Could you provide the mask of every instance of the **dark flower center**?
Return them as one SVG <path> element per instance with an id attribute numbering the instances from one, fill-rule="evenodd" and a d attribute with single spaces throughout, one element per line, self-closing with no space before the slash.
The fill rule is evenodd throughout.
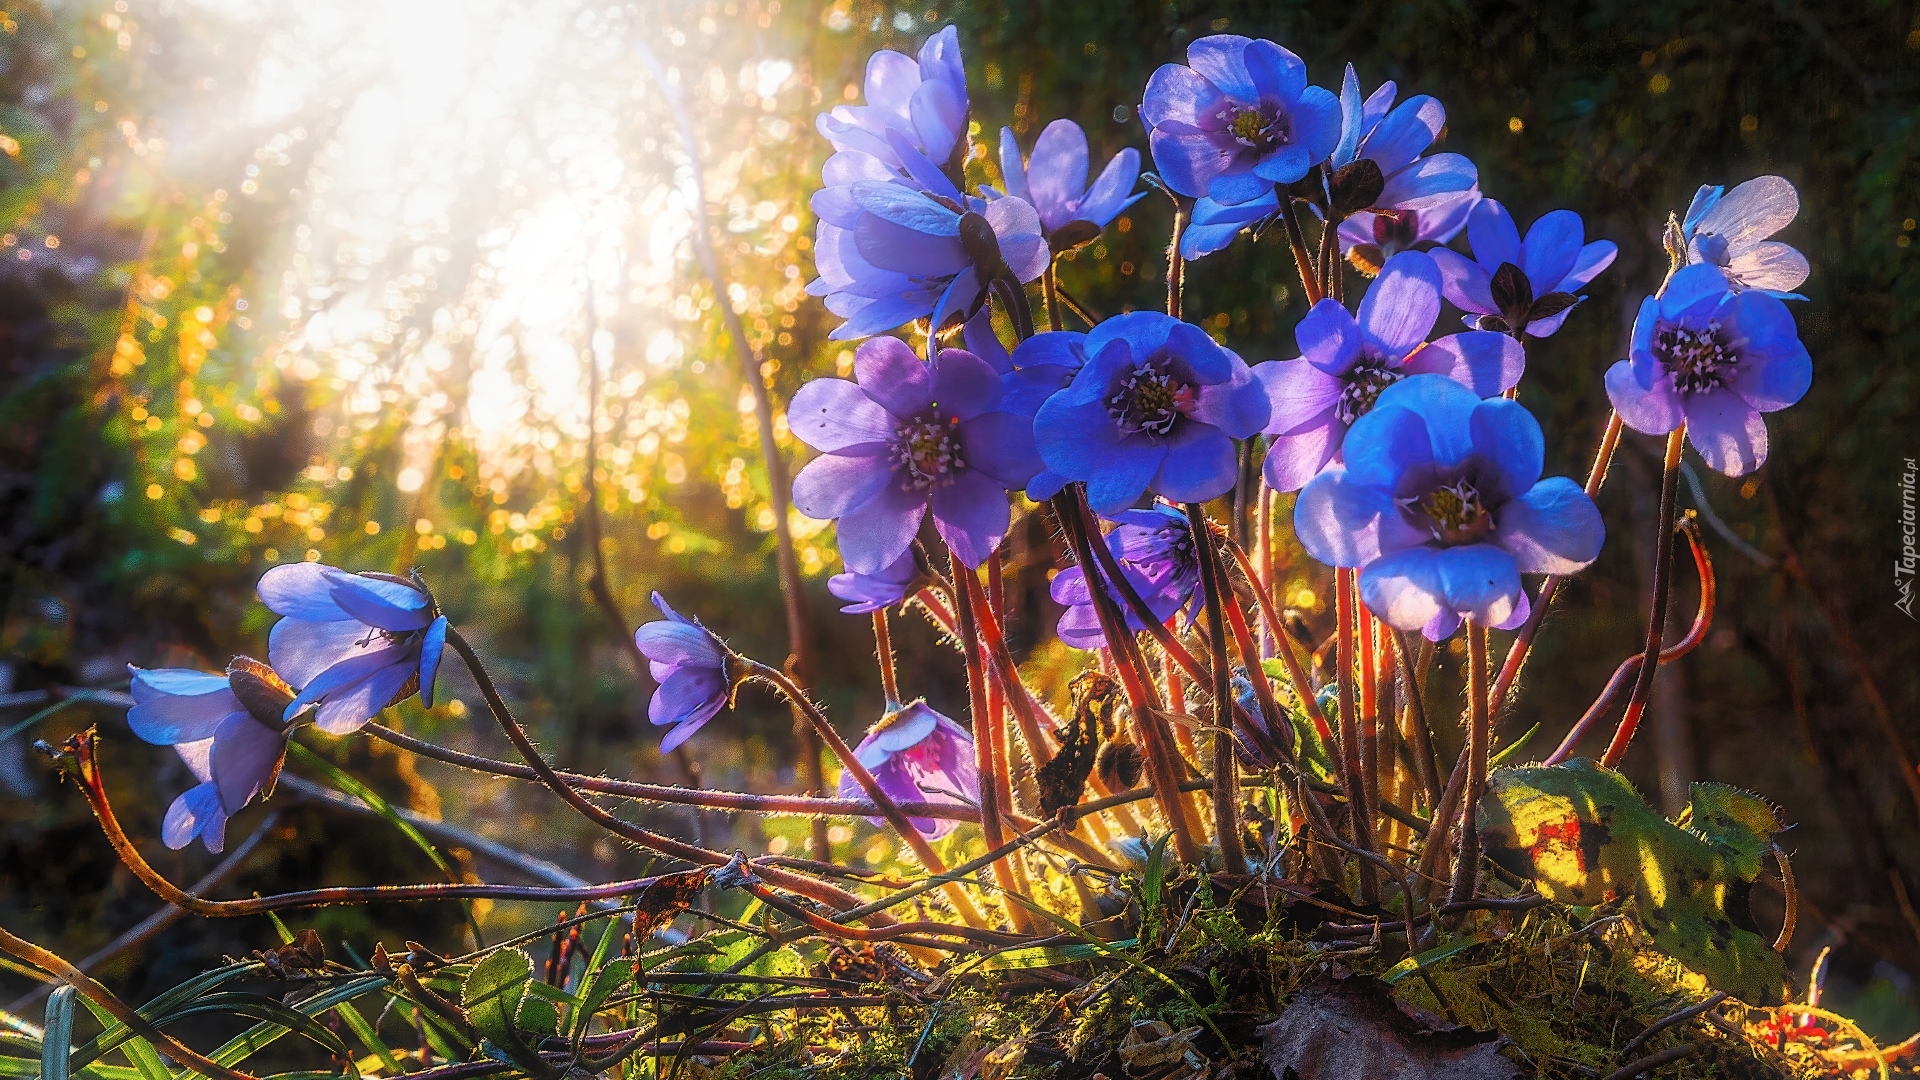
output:
<path id="1" fill-rule="evenodd" d="M 1494 528 L 1494 517 L 1484 504 L 1481 494 L 1472 481 L 1464 478 L 1437 487 L 1412 501 L 1412 505 L 1428 519 L 1428 527 L 1436 539 L 1449 546 L 1475 543 L 1485 538 Z"/>
<path id="2" fill-rule="evenodd" d="M 957 429 L 959 422 L 956 417 L 941 417 L 929 414 L 900 424 L 890 445 L 890 457 L 901 473 L 903 491 L 927 491 L 937 485 L 943 485 L 966 468 Z"/>
<path id="3" fill-rule="evenodd" d="M 1244 145 L 1264 151 L 1289 141 L 1290 133 L 1286 116 L 1280 113 L 1270 115 L 1256 107 L 1244 107 L 1234 109 L 1226 115 L 1229 130 L 1236 140 Z"/>
<path id="4" fill-rule="evenodd" d="M 1667 366 L 1676 392 L 1693 393 L 1721 387 L 1739 359 L 1738 342 L 1732 340 L 1715 319 L 1701 329 L 1664 323 L 1655 333 L 1653 351 Z"/>
<path id="5" fill-rule="evenodd" d="M 1403 372 L 1387 365 L 1389 361 L 1373 356 L 1364 356 L 1356 362 L 1346 375 L 1346 384 L 1335 406 L 1335 417 L 1343 423 L 1350 425 L 1361 416 L 1370 411 L 1383 391 L 1406 376 Z"/>
<path id="6" fill-rule="evenodd" d="M 1120 384 L 1118 390 L 1108 400 L 1108 413 L 1126 434 L 1145 433 L 1152 439 L 1169 435 L 1180 417 L 1191 412 L 1196 404 L 1196 389 L 1184 382 L 1165 359 L 1146 361 L 1136 366 Z"/>

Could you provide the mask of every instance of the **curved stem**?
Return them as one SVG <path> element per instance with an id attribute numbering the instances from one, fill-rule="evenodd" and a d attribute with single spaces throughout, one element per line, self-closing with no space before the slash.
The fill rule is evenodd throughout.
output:
<path id="1" fill-rule="evenodd" d="M 1470 617 L 1466 620 L 1469 660 L 1469 734 L 1467 752 L 1466 796 L 1460 833 L 1461 838 L 1450 900 L 1457 904 L 1472 899 L 1477 887 L 1480 847 L 1475 818 L 1477 805 L 1486 785 L 1490 732 L 1487 690 L 1488 665 L 1487 656 L 1487 629 L 1479 621 Z"/>
<path id="2" fill-rule="evenodd" d="M 1043 291 L 1044 303 L 1050 331 L 1057 332 L 1063 330 L 1063 321 L 1059 310 L 1060 306 L 1057 281 L 1057 262 L 1050 260 L 1043 276 Z"/>
<path id="3" fill-rule="evenodd" d="M 1208 627 L 1212 666 L 1210 723 L 1212 727 L 1213 775 L 1212 801 L 1215 838 L 1220 850 L 1222 869 L 1231 874 L 1245 874 L 1247 865 L 1237 815 L 1239 797 L 1236 768 L 1237 758 L 1231 731 L 1231 704 L 1234 699 L 1222 592 L 1226 584 L 1206 512 L 1198 502 L 1188 502 L 1185 508 L 1198 558 Z"/>
<path id="4" fill-rule="evenodd" d="M 1638 677 L 1621 722 L 1599 764 L 1608 768 L 1616 767 L 1624 756 L 1646 707 L 1658 667 L 1672 582 L 1673 531 L 1676 510 L 1679 467 L 1686 429 L 1683 423 L 1669 434 L 1665 457 L 1655 555 L 1654 586 L 1646 644 Z"/>
<path id="5" fill-rule="evenodd" d="M 1335 571 L 1337 618 L 1336 682 L 1339 696 L 1339 760 L 1343 791 L 1347 793 L 1349 822 L 1355 846 L 1369 852 L 1375 851 L 1371 817 L 1368 811 L 1354 680 L 1354 642 L 1357 577 L 1354 570 L 1341 568 Z M 1362 859 L 1357 864 L 1360 903 L 1371 904 L 1379 899 L 1377 872 L 1369 861 Z"/>

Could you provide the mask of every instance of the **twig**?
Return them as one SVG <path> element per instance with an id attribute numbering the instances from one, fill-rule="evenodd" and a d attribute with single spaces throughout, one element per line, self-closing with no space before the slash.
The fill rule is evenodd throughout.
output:
<path id="1" fill-rule="evenodd" d="M 1688 1043 L 1681 1046 L 1644 1057 L 1625 1066 L 1606 1076 L 1602 1080 L 1629 1080 L 1661 1066 L 1687 1058 L 1699 1052 L 1703 1048 L 1697 1043 Z"/>
<path id="2" fill-rule="evenodd" d="M 1729 997 L 1726 992 L 1715 992 L 1702 1001 L 1672 1014 L 1655 1022 L 1621 1048 L 1618 1057 L 1628 1058 L 1660 1032 L 1693 1018 L 1717 1006 Z"/>

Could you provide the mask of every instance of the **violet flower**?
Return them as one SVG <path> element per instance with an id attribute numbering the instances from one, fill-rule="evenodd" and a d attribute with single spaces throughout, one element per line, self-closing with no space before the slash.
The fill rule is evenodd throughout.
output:
<path id="1" fill-rule="evenodd" d="M 1719 186 L 1702 186 L 1698 190 L 1681 225 L 1689 264 L 1707 263 L 1722 269 L 1732 290 L 1755 289 L 1783 299 L 1806 299 L 1793 292 L 1810 274 L 1805 256 L 1789 245 L 1767 240 L 1791 222 L 1800 208 L 1797 192 L 1789 180 L 1766 174 L 1744 182 L 1728 192 Z"/>
<path id="2" fill-rule="evenodd" d="M 1009 371 L 1002 375 L 1003 395 L 1000 410 L 1032 419 L 1047 399 L 1068 386 L 1086 361 L 1086 334 L 1067 331 L 1051 331 L 1037 334 L 1021 343 L 1008 360 Z M 1052 498 L 1071 481 L 1043 465 L 1026 486 L 1027 497 L 1037 502 Z"/>
<path id="3" fill-rule="evenodd" d="M 1052 251 L 1066 251 L 1093 240 L 1115 217 L 1145 195 L 1131 193 L 1139 174 L 1139 152 L 1128 146 L 1114 156 L 1089 188 L 1087 181 L 1089 154 L 1087 139 L 1081 128 L 1071 120 L 1059 119 L 1048 125 L 1037 139 L 1031 160 L 1024 162 L 1013 129 L 1002 128 L 1000 154 L 1007 194 L 1027 201 L 1037 211 Z"/>
<path id="4" fill-rule="evenodd" d="M 872 774 L 883 792 L 895 802 L 915 802 L 974 807 L 978 806 L 980 786 L 973 738 L 964 727 L 918 700 L 884 715 L 854 749 L 856 759 Z M 936 840 L 950 833 L 958 823 L 950 819 L 909 818 L 916 831 Z M 838 796 L 844 799 L 866 799 L 866 794 L 848 771 L 841 772 Z M 881 818 L 868 819 L 874 825 L 885 824 Z"/>
<path id="5" fill-rule="evenodd" d="M 1169 64 L 1158 69 L 1149 81 L 1139 113 L 1150 129 L 1152 154 L 1161 176 L 1177 193 L 1196 198 L 1206 195 L 1223 204 L 1244 203 L 1269 193 L 1275 184 L 1292 184 L 1329 156 L 1341 134 L 1339 102 L 1329 90 L 1307 84 L 1306 66 L 1298 56 L 1270 41 L 1223 34 L 1196 39 L 1188 48 L 1188 66 Z"/>
<path id="6" fill-rule="evenodd" d="M 1606 374 L 1606 388 L 1613 405 L 1626 425 L 1647 434 L 1665 434 L 1685 422 L 1689 439 L 1710 467 L 1729 476 L 1745 475 L 1766 461 L 1769 434 L 1761 414 L 1783 409 L 1797 402 L 1811 386 L 1811 358 L 1783 301 L 1757 288 L 1734 292 L 1725 274 L 1716 265 L 1696 264 L 1675 272 L 1662 295 L 1644 299 L 1635 320 L 1628 359 L 1617 362 Z"/>
<path id="7" fill-rule="evenodd" d="M 670 754 L 727 705 L 737 677 L 732 651 L 697 620 L 679 615 L 656 590 L 650 598 L 666 620 L 644 624 L 635 631 L 635 646 L 649 659 L 651 677 L 659 684 L 649 703 L 648 715 L 651 725 L 673 727 L 661 738 L 660 753 Z"/>
<path id="8" fill-rule="evenodd" d="M 832 576 L 828 582 L 828 590 L 833 596 L 848 602 L 839 611 L 849 614 L 868 614 L 885 609 L 901 602 L 916 591 L 922 578 L 913 550 L 909 548 L 897 559 L 874 574 L 862 574 L 849 571 Z"/>
<path id="9" fill-rule="evenodd" d="M 1469 212 L 1480 199 L 1476 166 L 1462 154 L 1450 153 L 1423 155 L 1446 127 L 1446 111 L 1437 99 L 1420 94 L 1394 107 L 1396 84 L 1388 80 L 1363 101 L 1356 71 L 1348 64 L 1341 93 L 1342 133 L 1328 165 L 1336 171 L 1361 160 L 1373 163 L 1384 182 L 1379 192 L 1365 207 L 1341 207 L 1345 216 L 1337 230 L 1343 253 L 1361 270 L 1375 274 L 1396 253 L 1448 242 L 1466 226 Z"/>
<path id="10" fill-rule="evenodd" d="M 1468 214 L 1467 235 L 1475 257 L 1471 260 L 1443 247 L 1431 253 L 1441 269 L 1446 298 L 1467 314 L 1466 322 L 1472 328 L 1539 337 L 1549 336 L 1559 329 L 1572 307 L 1584 298 L 1576 293 L 1611 263 L 1618 252 L 1612 241 L 1600 240 L 1583 244 L 1583 225 L 1580 216 L 1569 210 L 1556 210 L 1542 216 L 1530 227 L 1523 242 L 1511 216 L 1495 199 L 1481 199 Z"/>
<path id="11" fill-rule="evenodd" d="M 1349 427 L 1372 407 L 1384 389 L 1409 376 L 1424 373 L 1447 375 L 1480 397 L 1492 397 L 1517 384 L 1524 370 L 1524 348 L 1510 337 L 1487 331 L 1469 331 L 1425 342 L 1441 308 L 1441 276 L 1433 258 L 1413 250 L 1394 255 L 1367 289 L 1357 319 L 1337 301 L 1325 298 L 1315 305 L 1295 328 L 1300 358 L 1259 365 L 1253 369 L 1268 393 L 1272 414 L 1264 430 L 1272 437 L 1264 468 L 1267 483 L 1277 491 L 1297 491 L 1337 457 Z"/>
<path id="12" fill-rule="evenodd" d="M 792 433 L 821 453 L 800 472 L 793 484 L 794 507 L 811 518 L 839 520 L 839 547 L 849 571 L 876 575 L 906 552 L 930 508 L 938 533 L 965 566 L 978 566 L 998 545 L 1011 522 L 1006 490 L 1023 487 L 1040 467 L 1026 418 L 1000 410 L 1002 388 L 999 375 L 985 362 L 967 352 L 946 349 L 924 364 L 904 342 L 886 336 L 864 342 L 855 353 L 855 382 L 823 377 L 801 386 L 787 409 Z"/>
<path id="13" fill-rule="evenodd" d="M 1124 511 L 1112 517 L 1117 526 L 1106 534 L 1105 541 L 1121 569 L 1154 616 L 1161 623 L 1184 611 L 1189 624 L 1204 602 L 1197 554 L 1186 515 L 1178 509 L 1158 502 L 1148 509 Z M 1059 571 L 1049 586 L 1052 598 L 1067 608 L 1056 624 L 1061 642 L 1076 649 L 1097 649 L 1106 645 L 1084 567 L 1072 566 Z M 1117 590 L 1109 590 L 1132 631 L 1139 632 L 1147 628 Z"/>
<path id="14" fill-rule="evenodd" d="M 1048 398 L 1033 420 L 1035 440 L 1046 467 L 1070 481 L 1085 481 L 1091 508 L 1109 516 L 1134 504 L 1148 489 L 1178 503 L 1204 501 L 1228 491 L 1235 481 L 1235 439 L 1251 437 L 1268 422 L 1267 394 L 1244 362 L 1197 327 L 1148 310 L 1111 317 L 1096 326 L 1083 342 L 1088 360 L 1066 388 Z"/>
<path id="15" fill-rule="evenodd" d="M 948 169 L 956 166 L 966 149 L 968 98 L 956 27 L 948 26 L 928 39 L 914 59 L 890 50 L 877 51 L 868 61 L 864 83 L 866 105 L 836 107 L 818 116 L 817 129 L 839 152 L 866 155 L 900 173 L 907 169 L 896 147 L 902 143 L 920 155 Z"/>
<path id="16" fill-rule="evenodd" d="M 1359 569 L 1362 597 L 1373 612 L 1400 630 L 1442 629 L 1454 619 L 1469 617 L 1486 626 L 1509 624 L 1524 600 L 1521 573 L 1569 575 L 1588 565 L 1600 551 L 1605 529 L 1596 507 L 1579 485 L 1564 477 L 1540 479 L 1545 444 L 1537 421 L 1518 403 L 1501 398 L 1484 401 L 1460 384 L 1438 375 L 1416 375 L 1385 389 L 1372 411 L 1355 422 L 1345 441 L 1345 464 L 1323 471 L 1301 491 L 1295 510 L 1295 530 L 1307 552 L 1330 566 Z"/>
<path id="17" fill-rule="evenodd" d="M 435 680 L 449 626 L 429 591 L 419 582 L 386 574 L 354 573 L 316 563 L 293 563 L 269 568 L 258 584 L 258 596 L 271 611 L 286 617 L 274 625 L 269 638 L 269 659 L 274 669 L 301 691 L 286 708 L 285 719 L 317 703 L 316 727 L 335 736 L 357 730 L 381 711 L 418 691 L 425 706 L 432 707 Z"/>
<path id="18" fill-rule="evenodd" d="M 939 197 L 892 182 L 867 179 L 817 193 L 812 204 L 819 218 L 815 259 L 819 277 L 808 285 L 809 294 L 824 297 L 829 310 L 847 320 L 829 336 L 838 341 L 880 334 L 912 321 L 931 317 L 930 328 L 937 332 L 954 316 L 965 320 L 976 314 L 992 281 L 1006 276 L 1024 284 L 1040 277 L 1051 259 L 1039 216 L 1026 201 L 1008 195 L 985 203 L 953 192 Z"/>
<path id="19" fill-rule="evenodd" d="M 142 669 L 130 666 L 134 704 L 128 714 L 129 725 L 139 738 L 154 745 L 172 745 L 199 783 L 177 797 L 166 812 L 161 837 L 169 848 L 180 849 L 198 837 L 209 852 L 222 852 L 227 821 L 256 796 L 269 797 L 283 764 L 291 724 L 282 717 L 295 694 L 269 666 L 249 658 L 235 657 L 224 676 L 185 669 Z"/>

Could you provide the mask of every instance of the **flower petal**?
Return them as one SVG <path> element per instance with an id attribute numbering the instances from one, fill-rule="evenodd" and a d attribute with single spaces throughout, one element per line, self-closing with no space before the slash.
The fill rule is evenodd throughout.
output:
<path id="1" fill-rule="evenodd" d="M 1807 259 L 1797 249 L 1785 244 L 1770 241 L 1756 244 L 1744 253 L 1732 257 L 1725 266 L 1730 280 L 1744 288 L 1782 293 L 1795 291 L 1807 279 L 1810 269 Z"/>
<path id="2" fill-rule="evenodd" d="M 1337 300 L 1324 298 L 1312 306 L 1295 328 L 1296 342 L 1303 358 L 1320 371 L 1330 376 L 1344 375 L 1361 354 L 1365 338 L 1353 315 Z"/>
<path id="3" fill-rule="evenodd" d="M 1514 498 L 1532 489 L 1540 478 L 1544 460 L 1544 438 L 1539 423 L 1522 405 L 1502 397 L 1480 402 L 1473 410 L 1470 419 L 1470 434 L 1474 453 L 1498 470 L 1506 488 L 1496 498 Z"/>
<path id="4" fill-rule="evenodd" d="M 1007 412 L 994 412 L 979 416 L 962 424 L 959 431 L 964 459 L 968 467 L 989 477 L 1007 489 L 1022 489 L 1043 467 L 1034 440 L 1031 420 L 1023 415 Z"/>
<path id="5" fill-rule="evenodd" d="M 1489 331 L 1467 331 L 1437 339 L 1408 355 L 1401 369 L 1407 374 L 1431 373 L 1443 375 L 1469 389 L 1482 398 L 1497 396 L 1518 383 L 1525 369 L 1525 350 L 1521 344 L 1508 335 Z"/>
<path id="6" fill-rule="evenodd" d="M 1491 278 L 1488 272 L 1476 262 L 1445 248 L 1435 248 L 1430 255 L 1441 272 L 1442 291 L 1447 300 L 1462 311 L 1481 314 L 1494 314 L 1498 311 L 1490 295 Z"/>
<path id="7" fill-rule="evenodd" d="M 1551 291 L 1573 268 L 1582 247 L 1584 227 L 1578 214 L 1565 209 L 1552 211 L 1540 217 L 1530 228 L 1522 245 L 1521 269 L 1525 272 L 1538 296 Z"/>
<path id="8" fill-rule="evenodd" d="M 1174 502 L 1204 502 L 1232 490 L 1237 475 L 1234 444 L 1231 438 L 1211 425 L 1189 421 L 1180 423 L 1167 441 L 1165 456 L 1150 484 L 1154 491 Z"/>
<path id="9" fill-rule="evenodd" d="M 1566 477 L 1551 477 L 1496 511 L 1497 526 L 1492 541 L 1511 555 L 1520 572 L 1564 575 L 1574 573 L 1590 564 L 1597 557 L 1605 538 L 1604 523 L 1595 505 L 1580 486 Z"/>
<path id="10" fill-rule="evenodd" d="M 1732 188 L 1701 216 L 1694 227 L 1694 235 L 1712 235 L 1724 239 L 1729 255 L 1738 256 L 1791 223 L 1799 208 L 1798 193 L 1790 182 L 1779 176 L 1765 175 L 1749 180 Z"/>
<path id="11" fill-rule="evenodd" d="M 1089 164 L 1089 152 L 1086 136 L 1078 125 L 1066 118 L 1052 121 L 1043 131 L 1036 142 L 1027 179 L 1031 197 L 1023 196 L 1034 206 L 1047 230 L 1057 229 L 1072 219 L 1072 212 L 1085 190 Z"/>
<path id="12" fill-rule="evenodd" d="M 936 528 L 955 556 L 967 567 L 978 567 L 997 548 L 1010 523 L 1011 510 L 1005 489 L 984 473 L 967 470 L 931 492 L 931 506 Z"/>
<path id="13" fill-rule="evenodd" d="M 222 805 L 229 815 L 239 812 L 261 789 L 269 777 L 277 772 L 286 746 L 286 737 L 247 715 L 238 715 L 223 722 L 215 736 L 211 754 L 211 768 Z"/>
<path id="14" fill-rule="evenodd" d="M 1318 475 L 1339 452 L 1345 428 L 1328 413 L 1320 425 L 1302 427 L 1292 432 L 1274 436 L 1271 440 L 1263 468 L 1263 474 L 1269 486 L 1280 492 L 1297 491 Z"/>
<path id="15" fill-rule="evenodd" d="M 801 385 L 789 403 L 787 416 L 793 434 L 813 449 L 828 453 L 885 443 L 892 437 L 894 426 L 893 417 L 858 385 L 850 381 L 832 378 L 818 378 Z"/>
<path id="16" fill-rule="evenodd" d="M 1503 263 L 1519 264 L 1521 257 L 1521 241 L 1516 225 L 1504 207 L 1493 199 L 1484 199 L 1469 213 L 1467 231 L 1475 262 L 1490 272 Z"/>
<path id="17" fill-rule="evenodd" d="M 941 418 L 951 418 L 966 421 L 997 408 L 1002 392 L 999 374 L 987 362 L 971 353 L 955 349 L 945 349 L 936 354 L 931 365 L 932 404 Z"/>
<path id="18" fill-rule="evenodd" d="M 1490 544 L 1483 543 L 1450 548 L 1438 552 L 1436 562 L 1444 593 L 1444 603 L 1449 610 L 1487 626 L 1503 622 L 1510 617 L 1522 593 L 1522 585 L 1514 559 L 1506 552 Z"/>
<path id="19" fill-rule="evenodd" d="M 897 559 L 909 548 L 926 512 L 927 496 L 924 492 L 904 490 L 901 484 L 886 484 L 874 496 L 839 518 L 837 532 L 839 548 L 847 567 L 857 573 L 876 573 Z"/>
<path id="20" fill-rule="evenodd" d="M 1753 471 L 1765 462 L 1768 451 L 1768 434 L 1762 414 L 1729 388 L 1721 387 L 1686 396 L 1684 403 L 1689 440 L 1710 467 L 1728 476 L 1741 476 Z"/>
<path id="21" fill-rule="evenodd" d="M 357 621 L 310 622 L 290 617 L 275 623 L 269 635 L 269 664 L 293 687 L 304 687 L 327 670 L 350 657 L 386 649 L 387 643 L 383 636 Z"/>
<path id="22" fill-rule="evenodd" d="M 262 602 L 276 614 L 309 621 L 332 621 L 352 618 L 332 598 L 332 586 L 336 576 L 347 576 L 343 570 L 317 563 L 301 562 L 274 566 L 265 572 L 258 583 L 257 592 Z"/>
<path id="23" fill-rule="evenodd" d="M 1680 396 L 1673 391 L 1671 380 L 1663 369 L 1658 370 L 1648 383 L 1642 383 L 1633 361 L 1621 360 L 1611 366 L 1605 377 L 1605 386 L 1612 406 L 1627 426 L 1645 434 L 1667 434 L 1684 420 Z"/>
<path id="24" fill-rule="evenodd" d="M 1292 360 L 1268 362 L 1256 365 L 1251 369 L 1253 377 L 1260 382 L 1269 399 L 1269 417 L 1264 429 L 1267 434 L 1284 435 L 1308 428 L 1320 427 L 1331 421 L 1333 409 L 1340 399 L 1345 388 L 1344 381 L 1329 375 L 1304 356 Z"/>
<path id="25" fill-rule="evenodd" d="M 164 845 L 177 851 L 205 833 L 207 850 L 218 853 L 223 848 L 225 816 L 215 784 L 206 781 L 185 791 L 171 803 L 163 821 L 161 835 Z M 217 821 L 218 830 L 210 830 L 210 826 Z"/>
<path id="26" fill-rule="evenodd" d="M 434 688 L 449 629 L 448 619 L 442 614 L 429 626 L 422 642 L 422 650 L 419 668 L 419 692 L 424 706 L 432 709 L 434 702 Z"/>
<path id="27" fill-rule="evenodd" d="M 1400 358 L 1422 343 L 1432 328 L 1440 310 L 1442 280 L 1438 266 L 1431 257 L 1419 251 L 1404 251 L 1390 258 L 1363 298 L 1357 322 L 1364 338 L 1386 358 Z"/>
<path id="28" fill-rule="evenodd" d="M 1385 555 L 1366 565 L 1360 576 L 1361 595 L 1368 609 L 1392 626 L 1405 631 L 1419 630 L 1448 612 L 1445 602 L 1445 588 L 1440 571 L 1440 552 L 1423 545 Z"/>
<path id="29" fill-rule="evenodd" d="M 894 417 L 903 419 L 918 415 L 930 405 L 933 399 L 932 373 L 906 343 L 895 338 L 881 337 L 866 341 L 855 352 L 855 374 L 860 388 L 874 401 Z"/>

